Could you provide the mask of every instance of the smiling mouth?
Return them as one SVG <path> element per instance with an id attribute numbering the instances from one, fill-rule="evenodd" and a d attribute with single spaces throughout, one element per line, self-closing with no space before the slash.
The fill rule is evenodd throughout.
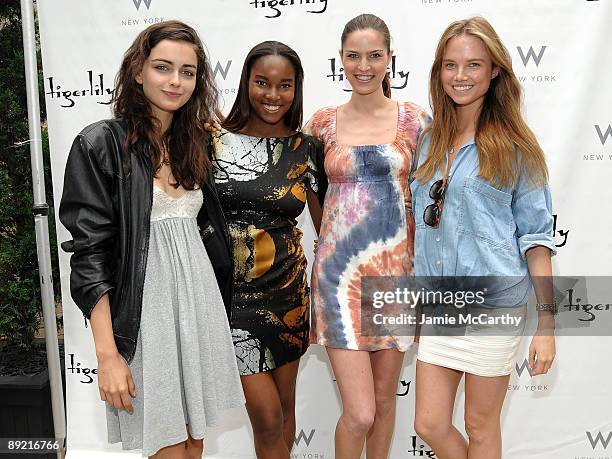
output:
<path id="1" fill-rule="evenodd" d="M 181 95 L 182 94 L 173 92 L 167 91 L 163 91 L 166 95 L 173 98 L 177 98 L 181 96 Z"/>
<path id="2" fill-rule="evenodd" d="M 263 108 L 267 111 L 271 113 L 276 113 L 281 107 L 280 105 L 262 104 Z"/>
<path id="3" fill-rule="evenodd" d="M 356 79 L 363 82 L 367 82 L 371 81 L 374 77 L 374 75 L 354 75 Z"/>
<path id="4" fill-rule="evenodd" d="M 457 86 L 453 86 L 453 88 L 454 90 L 462 92 L 463 91 L 467 91 L 473 88 L 474 85 L 455 85 Z"/>

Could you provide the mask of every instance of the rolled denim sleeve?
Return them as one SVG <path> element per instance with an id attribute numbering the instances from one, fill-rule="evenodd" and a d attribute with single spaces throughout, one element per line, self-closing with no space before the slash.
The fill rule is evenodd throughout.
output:
<path id="1" fill-rule="evenodd" d="M 522 258 L 526 259 L 525 255 L 528 250 L 537 246 L 543 246 L 551 249 L 551 255 L 556 255 L 556 248 L 552 235 L 553 229 L 552 202 L 549 185 L 535 186 L 528 181 L 525 173 L 522 173 L 513 197 L 512 205 L 512 209 L 516 225 L 517 239 L 520 252 Z"/>

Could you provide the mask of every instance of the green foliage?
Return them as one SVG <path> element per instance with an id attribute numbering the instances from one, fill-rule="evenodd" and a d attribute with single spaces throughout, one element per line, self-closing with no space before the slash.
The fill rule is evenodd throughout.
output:
<path id="1" fill-rule="evenodd" d="M 20 16 L 20 3 L 16 0 L 3 0 L 0 4 L 0 108 L 0 195 L 0 337 L 24 351 L 28 351 L 31 347 L 42 318 L 41 300 L 34 220 L 32 213 L 33 200 L 29 145 L 27 141 L 29 137 L 27 117 L 27 106 L 22 35 Z M 55 229 L 51 207 L 49 221 L 53 275 L 55 292 L 59 292 L 59 282 Z M 47 202 L 53 204 L 47 133 L 45 128 L 42 134 L 47 196 Z M 41 91 L 40 97 L 43 126 L 46 118 L 44 111 L 44 95 Z M 42 68 L 38 55 L 39 74 Z"/>

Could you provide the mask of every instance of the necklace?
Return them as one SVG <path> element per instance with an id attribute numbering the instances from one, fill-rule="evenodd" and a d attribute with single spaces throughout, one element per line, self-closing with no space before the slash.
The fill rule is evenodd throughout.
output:
<path id="1" fill-rule="evenodd" d="M 170 164 L 170 159 L 168 151 L 166 146 L 164 144 L 162 147 L 160 162 L 161 166 L 167 165 L 168 167 Z"/>

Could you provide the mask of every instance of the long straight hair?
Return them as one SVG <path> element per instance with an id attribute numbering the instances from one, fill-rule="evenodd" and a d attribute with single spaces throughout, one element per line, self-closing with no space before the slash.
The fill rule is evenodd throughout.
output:
<path id="1" fill-rule="evenodd" d="M 521 112 L 522 93 L 520 84 L 513 71 L 510 56 L 491 24 L 481 16 L 454 22 L 449 25 L 442 35 L 437 47 L 430 75 L 430 100 L 434 122 L 423 132 L 432 132 L 427 159 L 417 171 L 414 177 L 422 183 L 429 181 L 437 171 L 441 171 L 445 165 L 447 152 L 453 141 L 457 130 L 457 117 L 455 103 L 444 91 L 441 79 L 442 63 L 446 46 L 451 39 L 463 35 L 471 35 L 482 40 L 495 66 L 499 67 L 499 74 L 492 79 L 477 122 L 475 140 L 478 149 L 480 170 L 478 176 L 498 187 L 511 187 L 515 186 L 522 171 L 526 172 L 529 180 L 535 185 L 542 185 L 548 181 L 548 171 L 544 154 L 534 134 L 525 122 Z"/>
<path id="2" fill-rule="evenodd" d="M 252 67 L 257 60 L 266 56 L 275 55 L 283 57 L 289 61 L 293 67 L 295 76 L 294 87 L 294 98 L 290 107 L 283 119 L 285 125 L 292 131 L 297 131 L 301 128 L 303 117 L 303 89 L 304 71 L 298 54 L 290 47 L 283 43 L 276 41 L 265 41 L 258 44 L 251 49 L 244 61 L 237 96 L 231 109 L 222 126 L 230 132 L 238 132 L 245 127 L 252 113 L 252 109 L 249 97 L 249 80 Z"/>
<path id="3" fill-rule="evenodd" d="M 176 187 L 181 186 L 187 190 L 205 184 L 211 165 L 208 153 L 209 135 L 204 129 L 204 123 L 212 118 L 217 105 L 218 93 L 211 68 L 202 43 L 195 30 L 189 26 L 179 21 L 166 21 L 149 26 L 140 33 L 125 53 L 121 66 L 116 78 L 113 109 L 115 116 L 127 120 L 128 126 L 124 149 L 127 164 L 129 165 L 129 148 L 141 141 L 150 144 L 150 158 L 156 172 L 161 166 L 162 149 L 167 148 L 170 154 L 170 164 Z M 142 85 L 136 82 L 136 77 L 141 71 L 152 50 L 157 44 L 166 39 L 191 44 L 197 57 L 196 84 L 190 99 L 174 113 L 171 125 L 163 137 L 159 134 L 160 122 L 154 118 L 149 102 L 144 93 Z"/>
<path id="4" fill-rule="evenodd" d="M 380 33 L 383 37 L 386 47 L 387 53 L 391 53 L 391 35 L 387 24 L 379 17 L 375 15 L 364 13 L 353 18 L 346 23 L 341 36 L 341 49 L 344 49 L 344 45 L 349 34 L 356 31 L 371 29 Z M 383 92 L 386 97 L 391 98 L 391 80 L 388 73 L 386 73 L 382 83 Z"/>

